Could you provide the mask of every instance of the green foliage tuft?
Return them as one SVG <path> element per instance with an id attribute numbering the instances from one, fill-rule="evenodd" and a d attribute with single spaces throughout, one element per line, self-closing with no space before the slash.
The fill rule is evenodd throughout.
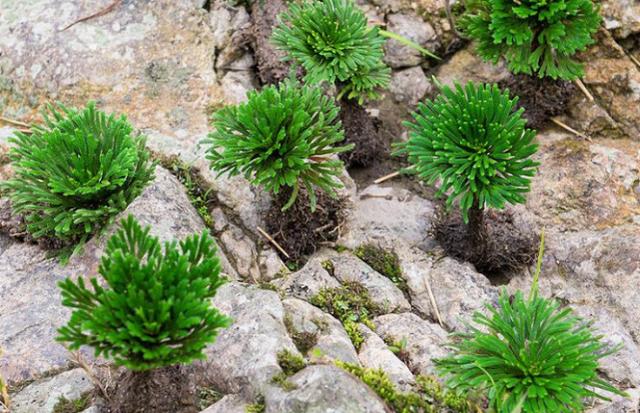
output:
<path id="1" fill-rule="evenodd" d="M 82 412 L 89 408 L 91 401 L 91 393 L 87 393 L 78 398 L 79 399 L 70 400 L 63 396 L 60 396 L 57 401 L 53 408 L 53 413 L 77 413 Z"/>
<path id="2" fill-rule="evenodd" d="M 306 71 L 305 81 L 311 83 L 327 82 L 331 84 L 337 83 L 340 87 L 340 96 L 358 99 L 360 103 L 366 98 L 378 98 L 377 88 L 388 86 L 390 78 L 390 70 L 382 61 L 384 53 L 382 48 L 385 41 L 377 27 L 368 27 L 366 15 L 350 0 L 329 0 L 321 1 L 313 0 L 300 3 L 290 3 L 288 11 L 280 15 L 281 22 L 273 31 L 272 40 L 277 47 L 287 52 L 289 58 L 301 64 Z"/>
<path id="3" fill-rule="evenodd" d="M 68 278 L 58 284 L 62 290 L 63 304 L 74 309 L 68 325 L 59 329 L 58 341 L 69 343 L 72 350 L 84 345 L 94 347 L 97 356 L 113 357 L 117 365 L 123 365 L 132 370 L 145 370 L 178 364 L 204 358 L 203 349 L 216 338 L 217 330 L 230 324 L 230 320 L 211 305 L 210 300 L 226 280 L 220 276 L 220 262 L 213 239 L 204 232 L 200 235 L 193 235 L 180 242 L 166 242 L 162 248 L 159 238 L 149 235 L 150 227 L 143 228 L 131 215 L 122 222 L 122 227 L 110 238 L 98 269 L 105 282 L 105 287 L 95 278 L 90 279 L 91 289 L 86 287 L 82 276 L 75 282 Z"/>
<path id="4" fill-rule="evenodd" d="M 33 134 L 17 133 L 10 140 L 14 145 L 9 154 L 16 176 L 4 184 L 15 212 L 24 216 L 28 231 L 36 238 L 47 236 L 67 241 L 75 241 L 85 239 L 102 227 L 139 195 L 144 187 L 153 177 L 154 164 L 150 162 L 143 138 L 131 136 L 132 128 L 124 116 L 117 118 L 96 109 L 95 103 L 91 102 L 82 110 L 70 109 L 63 106 L 49 106 L 49 114 L 45 113 L 45 125 L 32 127 Z"/>
<path id="5" fill-rule="evenodd" d="M 205 141 L 210 147 L 207 157 L 211 162 L 211 167 L 219 173 L 242 174 L 255 185 L 260 185 L 277 194 L 285 187 L 293 188 L 292 193 L 283 210 L 289 208 L 296 199 L 300 183 L 309 191 L 311 207 L 315 210 L 316 198 L 313 188 L 318 187 L 333 196 L 340 185 L 336 177 L 341 174 L 343 163 L 336 159 L 332 159 L 331 155 L 350 150 L 352 146 L 333 147 L 345 137 L 338 116 L 338 108 L 332 99 L 323 95 L 319 88 L 300 86 L 294 81 L 285 81 L 276 86 L 269 86 L 258 92 L 249 92 L 248 102 L 233 106 L 228 106 L 213 114 L 214 130 Z M 219 146 L 223 152 L 216 151 Z"/>
<path id="6" fill-rule="evenodd" d="M 478 52 L 484 59 L 496 62 L 503 56 L 506 60 L 509 68 L 512 72 L 571 80 L 583 76 L 583 65 L 573 58 L 577 51 L 581 51 L 594 42 L 592 36 L 597 30 L 601 21 L 597 6 L 590 0 L 472 0 L 467 2 L 467 12 L 461 21 L 465 31 L 478 41 Z"/>
<path id="7" fill-rule="evenodd" d="M 479 85 L 469 82 L 464 89 L 457 83 L 454 90 L 444 85 L 440 95 L 434 100 L 419 104 L 417 110 L 412 115 L 415 121 L 404 123 L 410 129 L 409 142 L 400 146 L 397 154 L 406 153 L 413 166 L 413 171 L 430 185 L 440 180 L 439 195 L 447 194 L 447 207 L 451 206 L 458 197 L 464 220 L 468 221 L 469 208 L 483 209 L 489 207 L 501 209 L 508 203 L 525 203 L 525 195 L 530 189 L 530 178 L 535 174 L 538 163 L 529 158 L 538 150 L 534 141 L 535 131 L 525 128 L 526 121 L 521 117 L 523 110 L 513 111 L 518 98 L 510 99 L 508 90 L 503 92 L 495 85 Z"/>
<path id="8" fill-rule="evenodd" d="M 374 270 L 390 279 L 396 286 L 404 292 L 408 291 L 406 280 L 403 278 L 398 255 L 393 251 L 388 251 L 378 246 L 371 244 L 362 244 L 354 252 L 355 255 L 369 265 Z"/>
<path id="9" fill-rule="evenodd" d="M 503 290 L 499 299 L 498 307 L 487 306 L 490 316 L 477 312 L 473 318 L 475 324 L 469 333 L 458 334 L 461 340 L 454 342 L 452 346 L 454 353 L 447 358 L 436 361 L 440 372 L 446 375 L 448 385 L 458 390 L 487 389 L 490 407 L 497 413 L 512 413 L 520 406 L 522 413 L 566 413 L 584 411 L 583 400 L 588 397 L 607 399 L 596 391 L 599 389 L 618 394 L 622 393 L 597 376 L 598 360 L 617 350 L 608 351 L 598 336 L 594 335 L 588 323 L 574 316 L 569 308 L 561 309 L 556 301 L 543 298 L 534 293 L 526 300 L 521 291 L 511 297 Z"/>

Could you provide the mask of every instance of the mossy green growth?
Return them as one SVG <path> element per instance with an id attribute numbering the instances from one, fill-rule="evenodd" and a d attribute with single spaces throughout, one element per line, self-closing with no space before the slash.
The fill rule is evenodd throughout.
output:
<path id="1" fill-rule="evenodd" d="M 311 349 L 317 344 L 318 338 L 318 334 L 305 331 L 299 331 L 294 325 L 291 317 L 287 314 L 284 318 L 284 323 L 288 333 L 294 343 L 296 347 L 301 353 L 306 355 L 310 349 Z M 323 328 L 320 325 L 317 326 L 321 329 Z"/>
<path id="2" fill-rule="evenodd" d="M 245 413 L 264 413 L 266 409 L 266 407 L 264 403 L 264 398 L 261 396 L 258 401 L 255 402 L 257 403 L 250 404 L 245 407 Z"/>
<path id="3" fill-rule="evenodd" d="M 198 395 L 198 403 L 200 410 L 203 410 L 219 401 L 224 397 L 223 393 L 213 388 L 207 387 L 200 387 L 200 385 L 197 389 Z"/>
<path id="4" fill-rule="evenodd" d="M 364 338 L 357 324 L 362 323 L 372 329 L 376 329 L 370 318 L 381 313 L 381 308 L 371 300 L 369 293 L 360 283 L 354 282 L 347 282 L 339 287 L 322 289 L 315 295 L 310 298 L 310 303 L 322 309 L 337 318 L 341 321 L 354 346 L 358 349 L 363 342 Z"/>
<path id="5" fill-rule="evenodd" d="M 287 391 L 293 390 L 298 387 L 295 384 L 288 380 L 288 378 L 306 367 L 306 362 L 302 357 L 285 349 L 281 351 L 277 354 L 277 360 L 282 372 L 279 373 L 273 376 L 271 381 Z"/>
<path id="6" fill-rule="evenodd" d="M 354 251 L 355 255 L 369 265 L 373 269 L 381 274 L 385 275 L 389 279 L 405 293 L 407 290 L 407 285 L 405 280 L 402 276 L 402 272 L 398 255 L 393 251 L 389 251 L 372 244 L 363 244 Z"/>
<path id="7" fill-rule="evenodd" d="M 385 372 L 381 369 L 368 369 L 354 364 L 336 361 L 336 365 L 354 375 L 364 382 L 369 387 L 385 402 L 393 413 L 472 413 L 483 411 L 474 403 L 461 396 L 457 396 L 451 392 L 444 392 L 436 380 L 425 376 L 417 376 L 416 381 L 417 387 L 415 391 L 402 392 L 398 390 Z"/>
<path id="8" fill-rule="evenodd" d="M 70 400 L 63 396 L 59 397 L 57 402 L 54 406 L 53 413 L 76 413 L 81 412 L 85 410 L 90 406 L 91 398 L 91 393 L 84 393 L 80 398 L 76 399 Z"/>

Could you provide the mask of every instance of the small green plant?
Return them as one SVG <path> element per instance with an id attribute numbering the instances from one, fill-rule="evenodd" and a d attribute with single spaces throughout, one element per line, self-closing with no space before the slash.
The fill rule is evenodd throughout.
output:
<path id="1" fill-rule="evenodd" d="M 71 242 L 86 239 L 109 221 L 139 195 L 147 183 L 153 178 L 154 164 L 150 161 L 144 138 L 132 136 L 132 127 L 124 116 L 116 117 L 97 110 L 94 103 L 90 102 L 84 110 L 69 109 L 63 106 L 49 106 L 49 113 L 44 113 L 45 121 L 42 126 L 32 126 L 32 135 L 18 132 L 9 140 L 15 145 L 9 153 L 16 175 L 2 186 L 7 190 L 14 212 L 24 217 L 27 229 L 34 238 L 52 237 Z"/>
<path id="2" fill-rule="evenodd" d="M 466 2 L 467 10 L 461 21 L 463 28 L 470 36 L 478 41 L 478 52 L 484 59 L 496 62 L 503 56 L 506 60 L 509 68 L 512 72 L 551 78 L 574 79 L 583 76 L 583 65 L 574 59 L 576 52 L 581 51 L 594 42 L 592 36 L 597 30 L 601 21 L 597 6 L 590 0 L 471 0 Z"/>
<path id="3" fill-rule="evenodd" d="M 112 357 L 117 365 L 122 365 L 134 371 L 140 371 L 163 367 L 204 358 L 203 350 L 207 344 L 213 342 L 219 329 L 229 325 L 230 320 L 211 305 L 210 300 L 226 280 L 220 276 L 221 267 L 213 239 L 205 231 L 200 235 L 193 235 L 180 242 L 166 242 L 163 248 L 158 238 L 150 235 L 150 227 L 144 228 L 130 215 L 122 223 L 122 227 L 109 240 L 99 267 L 105 286 L 95 278 L 90 279 L 91 288 L 87 288 L 82 276 L 75 282 L 68 278 L 60 283 L 64 305 L 74 310 L 67 325 L 59 329 L 58 341 L 69 344 L 70 349 L 77 349 L 84 345 L 95 348 L 96 356 Z"/>
<path id="4" fill-rule="evenodd" d="M 264 413 L 266 409 L 263 396 L 260 396 L 256 402 L 251 404 L 248 404 L 245 409 L 245 413 Z"/>
<path id="5" fill-rule="evenodd" d="M 350 150 L 352 146 L 332 146 L 345 138 L 338 117 L 338 110 L 333 100 L 323 94 L 318 88 L 301 85 L 288 79 L 277 86 L 269 86 L 258 92 L 250 92 L 246 103 L 225 107 L 213 115 L 214 130 L 204 142 L 210 146 L 207 157 L 211 162 L 211 167 L 219 173 L 242 174 L 255 185 L 261 185 L 278 195 L 284 186 L 291 189 L 291 196 L 281 209 L 285 210 L 291 206 L 297 197 L 300 185 L 304 185 L 309 194 L 311 208 L 315 210 L 316 196 L 313 188 L 317 187 L 335 197 L 335 189 L 341 186 L 336 178 L 341 173 L 343 165 L 341 161 L 332 159 L 331 155 Z M 215 148 L 223 148 L 219 153 Z"/>
<path id="6" fill-rule="evenodd" d="M 306 367 L 306 362 L 302 357 L 285 349 L 277 353 L 277 360 L 282 372 L 281 372 L 272 377 L 272 383 L 277 384 L 285 390 L 289 391 L 295 389 L 296 385 L 289 381 L 289 377 L 295 374 Z"/>
<path id="7" fill-rule="evenodd" d="M 70 400 L 61 395 L 53 408 L 53 413 L 77 413 L 82 412 L 88 408 L 89 408 L 91 402 L 91 398 L 90 394 L 85 394 L 78 399 Z"/>
<path id="8" fill-rule="evenodd" d="M 383 45 L 385 40 L 377 27 L 369 27 L 364 13 L 350 0 L 333 0 L 319 1 L 313 0 L 300 3 L 292 2 L 288 11 L 279 16 L 282 22 L 273 30 L 272 40 L 276 46 L 288 54 L 288 58 L 302 65 L 306 72 L 304 80 L 312 84 L 324 82 L 339 85 L 339 97 L 343 95 L 350 99 L 357 99 L 362 103 L 365 98 L 378 98 L 377 89 L 388 85 L 390 78 L 390 70 L 383 62 Z"/>
<path id="9" fill-rule="evenodd" d="M 6 382 L 4 380 L 1 374 L 0 375 L 0 407 L 7 409 L 5 410 L 9 410 L 11 406 L 11 402 L 8 390 L 8 386 Z M 0 349 L 0 357 L 2 354 L 2 349 Z"/>
<path id="10" fill-rule="evenodd" d="M 487 241 L 486 229 L 483 220 L 483 212 L 486 207 L 501 209 L 508 203 L 514 204 L 526 202 L 525 195 L 530 189 L 530 181 L 539 164 L 530 158 L 538 150 L 534 140 L 536 132 L 525 127 L 526 122 L 522 117 L 523 109 L 514 111 L 517 98 L 510 99 L 508 90 L 503 92 L 495 85 L 483 84 L 479 85 L 469 82 L 464 88 L 457 83 L 454 90 L 447 86 L 441 86 L 442 93 L 434 100 L 421 103 L 413 114 L 414 122 L 405 122 L 410 131 L 408 142 L 400 146 L 397 154 L 406 153 L 413 166 L 408 171 L 415 173 L 430 185 L 440 181 L 438 195 L 447 195 L 447 207 L 451 207 L 458 199 L 464 221 L 469 224 L 469 233 L 475 247 L 482 251 Z"/>
<path id="11" fill-rule="evenodd" d="M 570 308 L 561 308 L 557 301 L 541 297 L 538 292 L 538 280 L 544 243 L 544 237 L 541 242 L 537 269 L 529 296 L 525 298 L 520 291 L 510 297 L 503 288 L 496 308 L 487 304 L 488 315 L 478 312 L 472 317 L 477 326 L 472 326 L 470 332 L 453 335 L 457 338 L 451 345 L 454 354 L 436 361 L 440 372 L 444 374 L 450 387 L 460 390 L 486 389 L 490 407 L 497 413 L 511 413 L 518 410 L 527 413 L 567 413 L 584 411 L 584 398 L 595 397 L 607 400 L 598 390 L 619 394 L 625 394 L 598 377 L 597 371 L 600 359 L 616 352 L 618 348 L 609 349 L 592 330 L 590 324 L 573 315 Z"/>
<path id="12" fill-rule="evenodd" d="M 408 288 L 405 280 L 402 276 L 402 272 L 398 255 L 393 251 L 389 251 L 372 244 L 363 244 L 354 251 L 355 255 L 369 265 L 374 270 L 390 279 L 399 288 L 404 292 L 406 292 Z"/>

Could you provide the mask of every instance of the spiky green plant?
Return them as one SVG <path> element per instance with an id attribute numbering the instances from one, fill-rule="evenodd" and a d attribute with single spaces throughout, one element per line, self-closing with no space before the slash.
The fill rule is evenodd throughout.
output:
<path id="1" fill-rule="evenodd" d="M 287 79 L 276 86 L 271 86 L 249 93 L 247 102 L 223 108 L 213 115 L 213 130 L 203 142 L 210 145 L 207 156 L 212 168 L 220 174 L 243 175 L 253 183 L 277 194 L 286 186 L 292 193 L 282 209 L 287 210 L 296 199 L 301 184 L 308 190 L 312 210 L 316 204 L 315 186 L 333 196 L 341 185 L 336 177 L 341 174 L 343 166 L 342 162 L 330 156 L 352 149 L 353 145 L 343 146 L 332 146 L 345 138 L 338 115 L 339 110 L 332 99 L 324 95 L 319 88 L 303 85 Z"/>
<path id="2" fill-rule="evenodd" d="M 7 189 L 14 212 L 24 217 L 28 231 L 36 238 L 46 236 L 68 241 L 73 241 L 87 237 L 96 231 L 130 203 L 153 177 L 154 164 L 150 161 L 144 138 L 132 136 L 132 127 L 124 116 L 116 117 L 97 110 L 94 103 L 90 102 L 85 109 L 80 110 L 68 108 L 62 105 L 48 107 L 49 113 L 44 113 L 45 121 L 42 126 L 33 126 L 31 134 L 17 132 L 10 142 L 14 144 L 9 153 L 15 173 L 14 177 L 2 185 Z"/>
<path id="3" fill-rule="evenodd" d="M 377 27 L 368 27 L 367 18 L 352 0 L 328 0 L 322 1 L 312 0 L 299 3 L 293 2 L 289 4 L 289 10 L 280 16 L 280 23 L 273 31 L 272 40 L 277 47 L 288 53 L 288 58 L 297 62 L 303 66 L 306 72 L 305 81 L 311 83 L 327 82 L 331 84 L 338 84 L 340 96 L 357 99 L 361 102 L 366 98 L 378 98 L 377 88 L 387 87 L 390 77 L 390 70 L 383 62 L 383 45 L 385 40 Z"/>
<path id="4" fill-rule="evenodd" d="M 467 11 L 460 22 L 466 33 L 478 41 L 478 52 L 484 59 L 496 62 L 502 57 L 506 59 L 509 69 L 516 73 L 571 80 L 583 76 L 583 65 L 574 58 L 575 54 L 594 42 L 592 36 L 597 30 L 601 21 L 597 6 L 590 0 L 472 0 L 467 2 Z"/>
<path id="5" fill-rule="evenodd" d="M 526 121 L 521 117 L 523 110 L 514 111 L 517 98 L 510 99 L 508 91 L 502 91 L 495 85 L 483 84 L 477 85 L 470 81 L 464 88 L 457 83 L 454 89 L 442 85 L 440 95 L 419 105 L 413 114 L 414 122 L 404 122 L 409 129 L 409 140 L 398 148 L 397 154 L 407 154 L 412 167 L 408 169 L 429 184 L 439 181 L 438 195 L 447 195 L 447 206 L 451 207 L 458 199 L 464 221 L 468 223 L 471 235 L 477 246 L 486 242 L 482 217 L 485 208 L 502 208 L 508 203 L 525 203 L 525 195 L 530 189 L 530 179 L 535 174 L 538 163 L 529 158 L 538 150 L 534 140 L 536 132 L 525 127 Z"/>
<path id="6" fill-rule="evenodd" d="M 131 216 L 122 221 L 122 226 L 109 240 L 99 267 L 99 272 L 105 283 L 91 277 L 89 289 L 82 276 L 74 282 L 69 278 L 59 283 L 64 305 L 74 310 L 67 325 L 59 329 L 58 341 L 69 344 L 72 350 L 86 345 L 94 348 L 97 355 L 114 358 L 115 363 L 136 371 L 154 369 L 204 358 L 203 350 L 207 344 L 213 342 L 219 329 L 229 325 L 230 320 L 211 305 L 211 299 L 226 280 L 220 274 L 221 267 L 213 239 L 205 232 L 193 235 L 180 242 L 166 242 L 162 246 L 158 238 L 149 234 L 150 227 L 144 228 Z"/>
<path id="7" fill-rule="evenodd" d="M 589 323 L 575 316 L 570 308 L 561 308 L 557 301 L 540 297 L 538 290 L 538 278 L 540 271 L 544 238 L 542 238 L 537 269 L 531 291 L 526 299 L 520 291 L 510 297 L 503 288 L 497 307 L 487 305 L 488 316 L 476 311 L 469 332 L 453 335 L 457 338 L 451 345 L 453 352 L 448 358 L 436 360 L 437 367 L 446 378 L 447 385 L 458 390 L 486 390 L 490 407 L 497 413 L 571 413 L 584 411 L 584 398 L 593 397 L 608 400 L 599 390 L 622 395 L 625 394 L 598 377 L 597 371 L 600 359 L 616 352 L 619 348 L 608 348 L 593 331 Z"/>

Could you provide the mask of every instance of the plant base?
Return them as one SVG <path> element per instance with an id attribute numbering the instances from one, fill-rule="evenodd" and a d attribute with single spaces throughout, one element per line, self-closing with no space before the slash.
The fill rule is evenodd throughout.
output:
<path id="1" fill-rule="evenodd" d="M 379 133 L 379 124 L 378 120 L 370 116 L 363 106 L 359 105 L 357 101 L 344 98 L 339 101 L 341 109 L 340 116 L 345 133 L 345 140 L 342 144 L 356 144 L 353 150 L 339 154 L 340 159 L 344 162 L 347 168 L 354 167 L 368 167 L 378 158 L 382 155 L 385 150 L 385 144 L 382 140 Z"/>
<path id="2" fill-rule="evenodd" d="M 111 397 L 111 402 L 107 411 L 111 413 L 143 413 L 147 412 L 162 413 L 199 413 L 197 393 L 193 373 L 189 367 L 181 366 L 172 366 L 144 372 L 133 372 L 125 369 L 117 379 L 117 384 Z"/>
<path id="3" fill-rule="evenodd" d="M 535 260 L 540 236 L 532 231 L 527 231 L 516 226 L 512 214 L 506 211 L 485 211 L 483 220 L 485 239 L 484 245 L 478 245 L 475 239 L 469 234 L 468 227 L 463 221 L 459 211 L 452 213 L 438 215 L 432 229 L 434 236 L 448 255 L 460 260 L 472 263 L 478 271 L 494 281 L 498 280 L 511 272 L 532 264 Z"/>
<path id="4" fill-rule="evenodd" d="M 64 242 L 56 238 L 48 237 L 33 238 L 26 228 L 26 225 L 22 216 L 13 214 L 10 201 L 8 199 L 0 200 L 0 234 L 5 234 L 12 238 L 22 242 L 36 244 L 45 250 L 58 250 L 71 244 L 68 242 Z"/>
<path id="5" fill-rule="evenodd" d="M 345 218 L 343 200 L 331 198 L 322 191 L 316 191 L 317 199 L 317 206 L 315 212 L 311 211 L 308 194 L 305 189 L 301 188 L 295 203 L 288 209 L 282 213 L 281 208 L 289 200 L 290 191 L 283 191 L 274 197 L 271 207 L 266 212 L 264 218 L 267 231 L 282 247 L 290 255 L 289 259 L 281 255 L 282 260 L 299 263 L 304 256 L 314 253 L 322 242 L 328 242 L 335 241 L 339 234 L 339 229 Z"/>
<path id="6" fill-rule="evenodd" d="M 572 95 L 576 92 L 577 88 L 572 82 L 558 79 L 541 78 L 521 74 L 517 75 L 512 75 L 508 78 L 500 83 L 501 88 L 508 88 L 511 96 L 519 96 L 517 107 L 521 107 L 525 109 L 523 116 L 528 121 L 527 126 L 531 128 L 538 129 L 542 127 L 551 117 L 565 113 L 568 107 Z"/>

